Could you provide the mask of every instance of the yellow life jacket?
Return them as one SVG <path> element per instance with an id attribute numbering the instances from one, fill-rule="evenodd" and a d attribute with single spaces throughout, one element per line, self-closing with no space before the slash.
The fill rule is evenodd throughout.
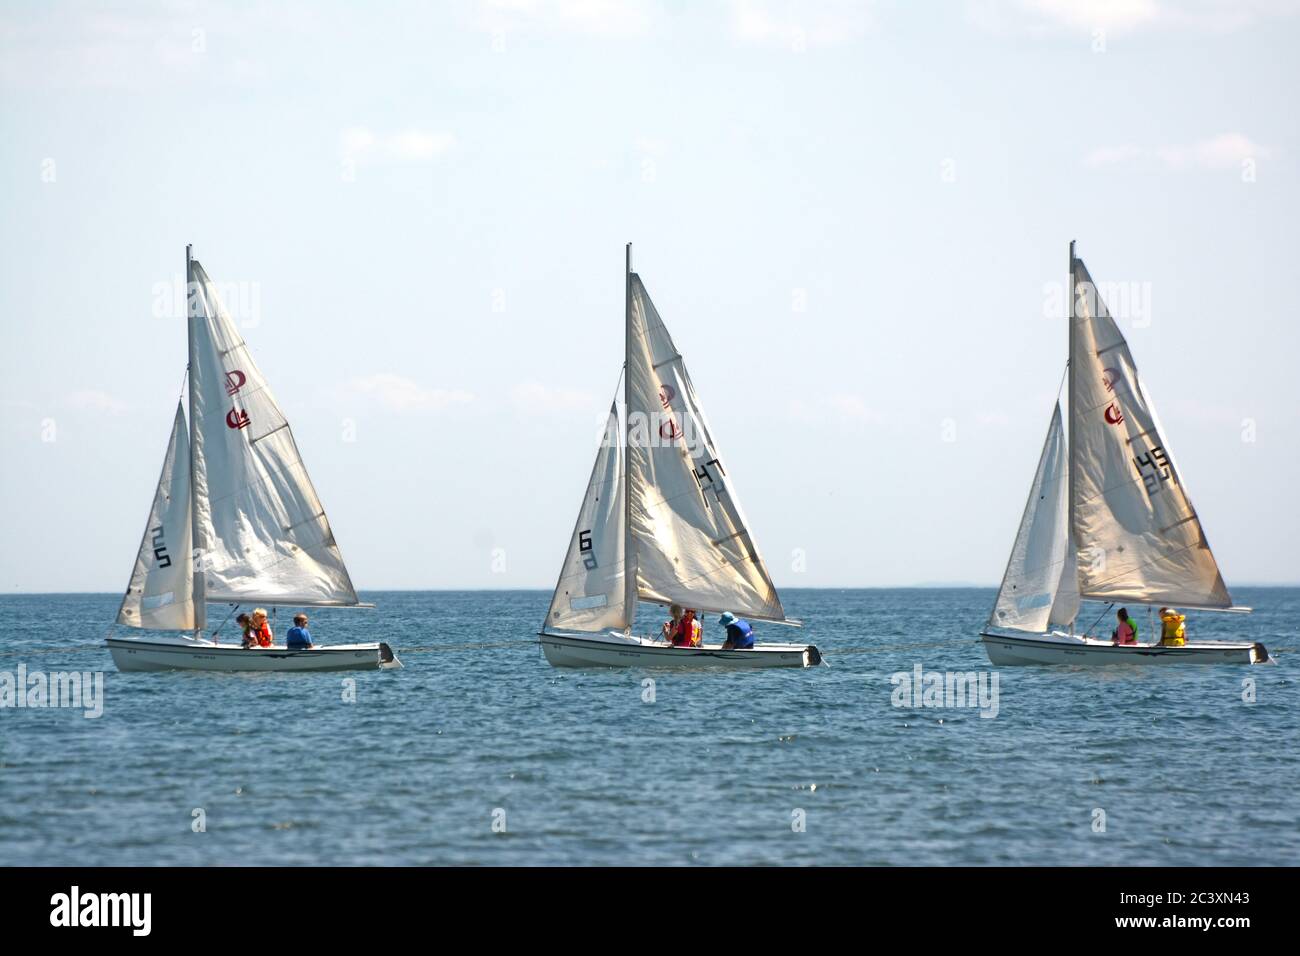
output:
<path id="1" fill-rule="evenodd" d="M 1168 611 L 1161 615 L 1162 625 L 1162 633 L 1161 644 L 1168 646 L 1185 646 L 1185 616 L 1172 611 Z"/>

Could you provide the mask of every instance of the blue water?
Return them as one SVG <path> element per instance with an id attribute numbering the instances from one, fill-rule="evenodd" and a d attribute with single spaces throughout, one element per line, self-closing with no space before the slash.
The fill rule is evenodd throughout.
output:
<path id="1" fill-rule="evenodd" d="M 0 671 L 105 670 L 104 712 L 98 720 L 69 709 L 0 709 L 0 863 L 9 864 L 1293 864 L 1300 862 L 1300 718 L 1294 673 L 1300 589 L 1239 589 L 1233 596 L 1258 608 L 1252 617 L 1193 614 L 1194 636 L 1260 639 L 1281 659 L 1275 667 L 1002 668 L 996 718 L 972 709 L 907 709 L 891 705 L 893 671 L 989 669 L 975 637 L 993 599 L 990 589 L 783 591 L 787 612 L 804 620 L 831 667 L 744 673 L 557 670 L 544 663 L 534 636 L 550 595 L 539 592 L 371 593 L 378 611 L 316 611 L 312 630 L 324 643 L 388 639 L 406 665 L 403 671 L 321 675 L 118 674 L 101 642 L 117 607 L 111 595 L 0 597 Z M 760 637 L 786 639 L 792 631 L 760 626 Z M 356 702 L 343 701 L 346 677 L 356 679 Z M 1242 701 L 1245 679 L 1255 681 L 1255 703 Z M 203 810 L 206 832 L 193 832 L 194 810 Z M 654 702 L 644 702 L 646 678 L 654 680 Z"/>

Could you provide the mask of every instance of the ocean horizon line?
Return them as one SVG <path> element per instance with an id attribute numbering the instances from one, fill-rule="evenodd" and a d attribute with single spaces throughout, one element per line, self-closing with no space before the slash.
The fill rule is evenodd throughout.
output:
<path id="1" fill-rule="evenodd" d="M 997 590 L 998 583 L 983 584 L 966 582 L 944 583 L 925 582 L 912 584 L 888 585 L 781 585 L 780 591 L 819 591 L 978 590 Z M 550 586 L 521 586 L 517 587 L 459 587 L 415 588 L 357 587 L 358 594 L 377 593 L 393 594 L 522 593 L 550 593 L 554 588 Z M 15 591 L 0 592 L 0 597 L 55 597 L 64 596 L 87 597 L 117 597 L 121 591 L 92 590 L 28 591 Z M 1300 582 L 1244 582 L 1234 585 L 1234 589 L 1274 589 L 1283 590 L 1300 588 Z M 215 605 L 233 603 L 228 601 L 209 601 Z"/>

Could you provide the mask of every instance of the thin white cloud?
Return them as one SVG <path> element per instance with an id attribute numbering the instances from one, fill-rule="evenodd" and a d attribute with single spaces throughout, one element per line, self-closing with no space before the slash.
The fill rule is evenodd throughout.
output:
<path id="1" fill-rule="evenodd" d="M 374 399 L 387 408 L 399 412 L 440 412 L 457 405 L 473 402 L 474 396 L 467 391 L 455 389 L 427 388 L 405 377 L 391 373 L 378 373 L 352 379 L 343 388 L 344 398 L 366 397 Z"/>
<path id="2" fill-rule="evenodd" d="M 1187 145 L 1173 144 L 1147 147 L 1130 144 L 1097 147 L 1083 158 L 1086 165 L 1097 167 L 1136 162 L 1161 165 L 1169 169 L 1201 168 L 1206 169 L 1225 169 L 1239 167 L 1244 160 L 1270 159 L 1274 153 L 1271 149 L 1238 132 L 1230 132 Z"/>
<path id="3" fill-rule="evenodd" d="M 780 46 L 795 50 L 810 47 L 827 47 L 855 41 L 875 27 L 874 5 L 866 0 L 823 0 L 813 3 L 782 2 L 778 0 L 730 0 L 733 34 L 744 43 Z"/>
<path id="4" fill-rule="evenodd" d="M 505 34 L 532 29 L 540 29 L 555 33 L 575 33 L 608 37 L 629 37 L 645 35 L 662 15 L 661 5 L 651 0 L 480 0 L 477 19 L 480 26 L 495 34 Z"/>
<path id="5" fill-rule="evenodd" d="M 317 16 L 309 5 L 232 6 L 202 13 L 190 4 L 121 6 L 113 9 L 98 9 L 85 5 L 35 5 L 27 16 L 0 16 L 0 88 L 96 88 L 116 90 L 155 91 L 160 85 L 192 82 L 240 87 L 258 84 L 267 75 L 264 64 L 245 55 L 248 37 L 288 30 L 303 31 L 314 26 Z"/>
<path id="6" fill-rule="evenodd" d="M 64 403 L 75 410 L 99 412 L 116 415 L 128 409 L 129 404 L 104 391 L 91 389 L 74 391 L 65 396 Z"/>
<path id="7" fill-rule="evenodd" d="M 967 0 L 968 19 L 992 32 L 1041 34 L 1055 31 L 1096 32 L 1122 34 L 1153 30 L 1193 30 L 1212 33 L 1225 33 L 1247 28 L 1269 19 L 1296 14 L 1297 6 L 1284 0 L 1010 0 Z"/>
<path id="8" fill-rule="evenodd" d="M 1019 0 L 1018 5 L 1022 11 L 1045 22 L 1071 29 L 1089 32 L 1096 30 L 1111 32 L 1122 32 L 1153 24 L 1162 17 L 1161 4 L 1156 0 Z"/>
<path id="9" fill-rule="evenodd" d="M 589 392 L 561 387 L 550 386 L 537 382 L 523 382 L 513 387 L 510 394 L 512 403 L 522 412 L 544 414 L 582 410 L 591 410 L 596 402 L 595 397 Z"/>
<path id="10" fill-rule="evenodd" d="M 1245 159 L 1271 158 L 1273 152 L 1269 148 L 1253 141 L 1239 133 L 1228 133 L 1184 147 L 1166 147 L 1160 151 L 1161 158 L 1170 166 L 1200 166 L 1208 168 L 1223 168 L 1236 167 Z"/>
<path id="11" fill-rule="evenodd" d="M 377 133 L 366 127 L 351 127 L 342 131 L 340 147 L 342 158 L 346 161 L 355 163 L 368 162 L 427 162 L 439 158 L 456 145 L 456 138 L 452 133 L 412 129 L 383 134 Z"/>

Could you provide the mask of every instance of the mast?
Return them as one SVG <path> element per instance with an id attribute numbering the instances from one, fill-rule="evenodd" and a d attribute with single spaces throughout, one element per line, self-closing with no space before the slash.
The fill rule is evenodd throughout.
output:
<path id="1" fill-rule="evenodd" d="M 1067 550 L 1072 542 L 1077 552 L 1079 542 L 1075 534 L 1075 469 L 1074 454 L 1075 410 L 1076 405 L 1074 388 L 1076 369 L 1074 347 L 1075 337 L 1073 332 L 1076 302 L 1073 268 L 1075 257 L 1075 241 L 1071 239 L 1069 249 L 1069 263 L 1067 277 L 1067 328 L 1068 344 L 1067 353 L 1069 426 L 1066 438 L 1066 463 L 1068 471 L 1067 494 Z M 1074 635 L 1074 620 L 1070 625 L 1070 634 Z"/>
<path id="2" fill-rule="evenodd" d="M 190 452 L 189 473 L 191 524 L 192 591 L 196 636 L 200 636 L 206 625 L 205 572 L 203 561 L 206 542 L 202 539 L 196 490 L 197 431 L 196 402 L 198 391 L 195 372 L 195 304 L 192 299 L 196 294 L 194 283 L 192 261 L 192 245 L 186 244 L 186 318 L 187 324 L 188 358 Z"/>
<path id="3" fill-rule="evenodd" d="M 624 462 L 623 472 L 625 513 L 624 518 L 625 585 L 624 590 L 625 613 L 629 632 L 634 628 L 637 599 L 637 566 L 631 529 L 631 471 L 630 462 L 631 450 L 630 362 L 632 343 L 631 262 L 631 243 L 627 242 L 625 249 L 625 344 L 624 385 Z"/>

